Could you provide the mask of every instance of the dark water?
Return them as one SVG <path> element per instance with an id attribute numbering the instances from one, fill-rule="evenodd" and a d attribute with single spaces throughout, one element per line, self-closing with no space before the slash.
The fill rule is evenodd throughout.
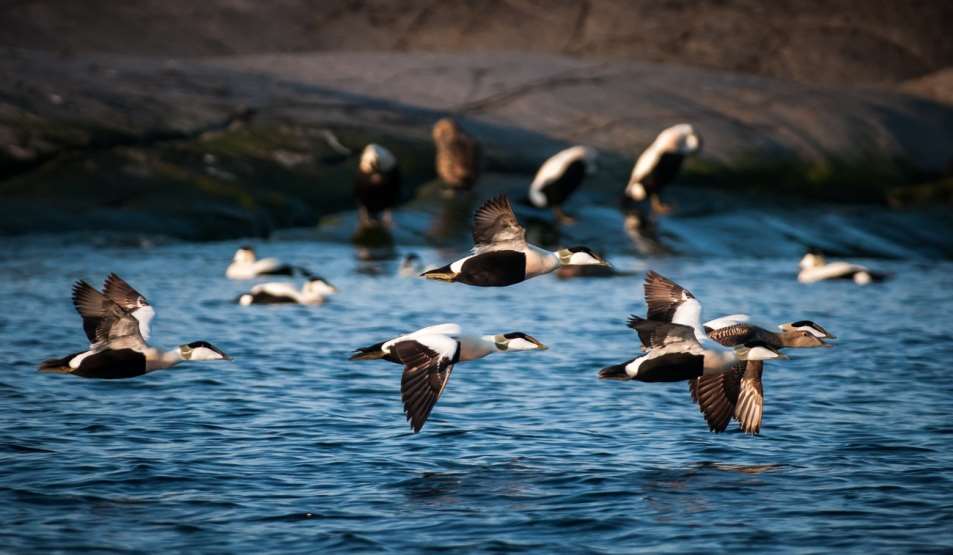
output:
<path id="1" fill-rule="evenodd" d="M 322 307 L 239 307 L 228 302 L 250 284 L 225 280 L 223 270 L 237 243 L 167 245 L 151 248 L 89 247 L 52 240 L 4 241 L 0 277 L 0 507 L 0 550 L 17 553 L 84 550 L 98 552 L 505 552 L 696 552 L 727 551 L 832 553 L 840 551 L 890 553 L 953 550 L 953 382 L 949 378 L 952 263 L 872 262 L 897 276 L 891 283 L 864 288 L 841 282 L 799 286 L 792 273 L 797 259 L 613 257 L 617 266 L 639 272 L 626 278 L 562 281 L 550 276 L 502 290 L 469 288 L 395 277 L 393 261 L 377 276 L 359 273 L 352 249 L 338 244 L 286 241 L 259 245 L 260 251 L 315 268 L 343 292 Z M 623 324 L 629 312 L 642 312 L 640 274 L 647 266 L 674 277 L 702 299 L 708 316 L 745 311 L 768 323 L 813 318 L 840 337 L 836 349 L 795 352 L 795 359 L 767 366 L 764 435 L 711 434 L 682 384 L 598 382 L 596 369 L 632 357 L 637 343 Z M 118 271 L 157 305 L 153 342 L 167 347 L 197 339 L 208 339 L 236 358 L 231 363 L 194 364 L 128 381 L 97 381 L 35 372 L 36 361 L 83 348 L 79 319 L 68 301 L 74 279 L 101 280 L 108 271 Z M 489 333 L 522 330 L 552 346 L 547 352 L 503 354 L 460 366 L 422 434 L 411 434 L 400 410 L 399 367 L 384 363 L 348 363 L 350 349 L 444 320 Z M 440 262 L 444 254 L 423 250 L 427 262 Z"/>

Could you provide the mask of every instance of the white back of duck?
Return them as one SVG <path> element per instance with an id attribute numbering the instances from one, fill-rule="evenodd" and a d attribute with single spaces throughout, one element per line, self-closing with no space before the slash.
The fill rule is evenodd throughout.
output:
<path id="1" fill-rule="evenodd" d="M 667 128 L 660 133 L 649 147 L 639 156 L 631 174 L 626 190 L 626 195 L 637 201 L 646 199 L 647 193 L 641 182 L 653 171 L 662 155 L 666 153 L 675 153 L 685 155 L 697 153 L 701 147 L 701 138 L 690 124 L 682 123 Z"/>
<path id="2" fill-rule="evenodd" d="M 597 171 L 596 165 L 597 153 L 594 149 L 584 146 L 573 146 L 559 152 L 548 159 L 542 164 L 530 186 L 528 195 L 531 202 L 535 207 L 544 208 L 547 204 L 547 200 L 542 191 L 545 185 L 557 179 L 563 175 L 570 164 L 578 160 L 583 160 L 586 164 L 586 174 L 591 175 Z"/>

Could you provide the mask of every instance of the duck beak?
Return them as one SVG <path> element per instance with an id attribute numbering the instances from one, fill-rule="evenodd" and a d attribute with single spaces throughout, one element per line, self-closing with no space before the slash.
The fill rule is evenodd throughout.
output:
<path id="1" fill-rule="evenodd" d="M 548 348 L 547 346 L 534 338 L 530 337 L 528 339 L 534 344 L 537 346 L 537 350 L 547 350 Z"/>

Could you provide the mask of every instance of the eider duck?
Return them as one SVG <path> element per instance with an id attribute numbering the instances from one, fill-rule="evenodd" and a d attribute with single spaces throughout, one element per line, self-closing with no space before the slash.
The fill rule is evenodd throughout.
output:
<path id="1" fill-rule="evenodd" d="M 479 143 L 472 137 L 462 130 L 452 118 L 441 118 L 434 126 L 432 134 L 436 149 L 436 171 L 439 178 L 447 184 L 451 190 L 470 190 L 478 179 L 481 153 Z"/>
<path id="2" fill-rule="evenodd" d="M 74 306 L 83 319 L 83 328 L 92 343 L 88 350 L 74 353 L 61 358 L 44 360 L 39 366 L 39 371 L 73 374 L 84 378 L 115 379 L 132 378 L 157 370 L 171 367 L 184 361 L 229 360 L 228 356 L 216 347 L 205 341 L 192 342 L 164 352 L 148 345 L 142 333 L 143 321 L 136 318 L 136 313 L 149 305 L 142 296 L 115 274 L 110 274 L 103 294 L 83 280 L 74 284 L 72 297 Z M 120 302 L 136 298 L 135 306 L 126 309 Z"/>
<path id="3" fill-rule="evenodd" d="M 305 272 L 304 270 L 285 264 L 281 264 L 278 260 L 273 258 L 257 259 L 253 247 L 245 245 L 239 248 L 234 255 L 232 262 L 226 270 L 226 278 L 237 280 L 252 279 L 259 276 L 270 275 L 293 275 L 296 271 Z"/>
<path id="4" fill-rule="evenodd" d="M 804 256 L 799 264 L 800 271 L 798 275 L 798 281 L 805 284 L 819 281 L 835 279 L 845 279 L 850 280 L 859 285 L 881 282 L 887 279 L 889 275 L 885 273 L 873 271 L 864 266 L 841 261 L 827 262 L 823 254 L 819 250 L 811 249 Z"/>
<path id="5" fill-rule="evenodd" d="M 770 345 L 757 341 L 737 345 L 732 348 L 725 347 L 708 339 L 700 341 L 692 326 L 651 320 L 632 315 L 626 324 L 638 333 L 645 354 L 622 363 L 606 367 L 600 370 L 598 375 L 600 379 L 631 380 L 650 382 L 669 382 L 695 379 L 704 376 L 714 376 L 730 371 L 740 361 L 756 361 L 780 358 L 787 358 Z"/>
<path id="6" fill-rule="evenodd" d="M 238 304 L 245 306 L 253 304 L 322 304 L 328 296 L 337 292 L 336 288 L 324 279 L 318 276 L 310 276 L 299 291 L 294 285 L 288 283 L 272 282 L 255 285 L 250 291 L 239 296 L 237 300 Z"/>
<path id="7" fill-rule="evenodd" d="M 748 361 L 737 365 L 731 370 L 723 374 L 711 376 L 703 376 L 689 382 L 689 389 L 693 401 L 697 403 L 712 432 L 719 433 L 724 431 L 732 417 L 738 421 L 742 433 L 759 434 L 763 415 L 764 397 L 762 383 L 763 361 Z M 835 338 L 818 324 L 805 320 L 779 325 L 780 333 L 746 323 L 732 322 L 729 316 L 705 324 L 708 335 L 723 345 L 730 346 L 756 337 L 777 348 L 802 348 L 833 347 L 822 340 Z"/>
<path id="8" fill-rule="evenodd" d="M 698 153 L 701 148 L 701 138 L 690 124 L 678 124 L 663 130 L 654 141 L 639 157 L 634 167 L 625 191 L 626 198 L 640 203 L 649 197 L 653 211 L 662 214 L 669 212 L 671 208 L 661 202 L 659 195 L 663 187 L 674 180 L 679 172 L 685 156 Z"/>
<path id="9" fill-rule="evenodd" d="M 401 277 L 418 277 L 425 268 L 422 260 L 418 254 L 414 253 L 408 253 L 401 260 L 398 270 L 398 275 Z"/>
<path id="10" fill-rule="evenodd" d="M 420 431 L 445 388 L 455 364 L 482 358 L 493 353 L 534 350 L 545 350 L 546 346 L 534 338 L 522 332 L 514 332 L 492 335 L 472 335 L 463 333 L 459 325 L 448 323 L 428 327 L 393 339 L 355 350 L 349 360 L 369 360 L 384 359 L 404 366 L 401 384 L 401 393 L 405 415 L 414 433 Z"/>
<path id="11" fill-rule="evenodd" d="M 739 361 L 784 358 L 777 349 L 755 337 L 727 348 L 710 338 L 702 325 L 701 317 L 702 309 L 701 303 L 688 291 L 669 279 L 653 271 L 648 271 L 644 281 L 644 296 L 648 306 L 647 319 L 631 315 L 627 326 L 637 331 L 646 354 L 621 364 L 608 367 L 600 371 L 599 376 L 604 379 L 628 379 L 644 381 L 673 381 L 690 380 L 705 375 L 716 375 L 731 370 Z"/>
<path id="12" fill-rule="evenodd" d="M 359 163 L 358 170 L 354 180 L 354 193 L 359 205 L 359 217 L 361 225 L 367 225 L 380 219 L 385 225 L 390 225 L 391 221 L 390 210 L 396 206 L 400 200 L 401 186 L 401 176 L 396 157 L 387 149 L 379 145 L 371 143 L 364 148 Z"/>
<path id="13" fill-rule="evenodd" d="M 529 189 L 528 197 L 531 204 L 538 208 L 551 207 L 558 223 L 572 224 L 574 220 L 563 211 L 562 205 L 575 190 L 580 186 L 586 175 L 590 175 L 596 172 L 596 167 L 595 163 L 597 154 L 594 149 L 583 146 L 575 146 L 561 151 L 545 161 L 538 171 Z"/>
<path id="14" fill-rule="evenodd" d="M 555 252 L 551 252 L 527 243 L 524 229 L 518 222 L 506 195 L 500 195 L 487 201 L 476 211 L 473 222 L 473 254 L 440 268 L 424 272 L 421 276 L 431 279 L 487 287 L 509 286 L 552 271 L 563 265 L 591 265 L 608 266 L 606 262 L 589 248 L 580 246 L 565 248 Z"/>

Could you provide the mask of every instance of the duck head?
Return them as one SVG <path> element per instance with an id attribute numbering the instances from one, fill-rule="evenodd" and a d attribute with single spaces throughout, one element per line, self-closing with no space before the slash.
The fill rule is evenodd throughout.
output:
<path id="1" fill-rule="evenodd" d="M 361 156 L 359 166 L 360 170 L 366 174 L 387 172 L 393 168 L 396 164 L 396 158 L 390 151 L 383 147 L 374 143 L 370 143 L 364 149 Z"/>
<path id="2" fill-rule="evenodd" d="M 779 328 L 782 332 L 799 331 L 807 332 L 816 337 L 822 339 L 836 339 L 836 336 L 832 335 L 824 328 L 820 325 L 810 320 L 802 320 L 793 322 L 780 324 Z"/>
<path id="3" fill-rule="evenodd" d="M 546 346 L 536 339 L 522 332 L 513 332 L 505 333 L 494 336 L 494 342 L 498 351 L 516 351 L 539 350 L 547 350 Z"/>
<path id="4" fill-rule="evenodd" d="M 303 287 L 303 292 L 308 295 L 326 296 L 338 292 L 337 288 L 324 279 L 319 276 L 311 276 Z"/>
<path id="5" fill-rule="evenodd" d="M 232 360 L 229 356 L 219 349 L 210 343 L 205 341 L 196 341 L 191 343 L 179 346 L 179 352 L 183 360 L 192 361 L 225 360 Z"/>
<path id="6" fill-rule="evenodd" d="M 574 246 L 559 250 L 556 254 L 558 254 L 560 265 L 586 265 L 609 266 L 608 262 L 589 248 L 582 246 Z"/>
<path id="7" fill-rule="evenodd" d="M 233 257 L 233 262 L 239 264 L 250 264 L 256 262 L 256 255 L 254 249 L 251 247 L 246 245 L 239 248 L 235 253 Z"/>
<path id="8" fill-rule="evenodd" d="M 753 342 L 740 345 L 734 348 L 739 360 L 760 361 L 775 359 L 788 359 L 788 356 L 778 351 L 778 349 L 762 342 Z"/>

